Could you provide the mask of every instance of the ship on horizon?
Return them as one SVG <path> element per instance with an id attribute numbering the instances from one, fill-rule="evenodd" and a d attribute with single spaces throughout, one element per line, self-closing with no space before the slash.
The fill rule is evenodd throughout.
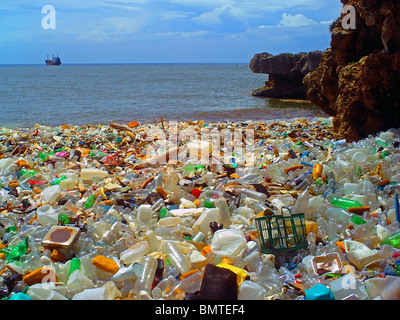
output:
<path id="1" fill-rule="evenodd" d="M 48 65 L 61 65 L 61 60 L 58 55 L 57 53 L 57 57 L 56 55 L 55 57 L 53 53 L 52 58 L 51 60 L 49 57 L 49 55 L 47 55 L 47 59 L 45 61 L 47 66 Z"/>

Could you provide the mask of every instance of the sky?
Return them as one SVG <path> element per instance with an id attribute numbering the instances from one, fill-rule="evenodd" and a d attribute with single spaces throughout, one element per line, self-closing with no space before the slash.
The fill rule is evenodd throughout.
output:
<path id="1" fill-rule="evenodd" d="M 272 54 L 306 52 L 316 50 L 324 50 L 330 46 L 329 24 L 339 16 L 342 7 L 339 0 L 43 0 L 0 0 L 0 64 L 43 64 L 47 54 L 58 53 L 65 64 L 82 63 L 248 63 L 255 53 L 267 52 Z M 42 12 L 43 7 L 51 5 L 55 10 L 55 29 L 42 28 L 54 20 L 48 20 L 48 11 Z"/>

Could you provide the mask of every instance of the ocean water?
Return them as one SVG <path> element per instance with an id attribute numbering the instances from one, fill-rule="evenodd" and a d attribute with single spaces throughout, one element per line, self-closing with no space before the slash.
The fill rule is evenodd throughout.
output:
<path id="1" fill-rule="evenodd" d="M 253 90 L 262 87 L 268 75 L 253 74 L 247 64 L 144 64 L 72 65 L 64 64 L 60 66 L 32 65 L 0 65 L 0 127 L 32 127 L 35 123 L 54 126 L 65 124 L 83 125 L 88 124 L 108 124 L 112 122 L 125 123 L 135 120 L 145 123 L 160 121 L 161 116 L 166 121 L 203 120 L 207 122 L 230 121 L 241 121 L 259 119 L 289 119 L 301 117 L 328 116 L 310 103 L 289 102 L 273 99 L 256 98 L 251 95 Z"/>

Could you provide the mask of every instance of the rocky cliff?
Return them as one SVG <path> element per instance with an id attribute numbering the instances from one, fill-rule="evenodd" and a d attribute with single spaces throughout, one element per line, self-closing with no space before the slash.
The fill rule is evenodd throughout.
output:
<path id="1" fill-rule="evenodd" d="M 331 35 L 331 47 L 324 52 L 319 67 L 313 72 L 306 75 L 303 81 L 309 100 L 334 117 L 334 127 L 336 138 L 345 138 L 349 141 L 355 141 L 365 137 L 369 134 L 392 128 L 400 127 L 400 116 L 399 112 L 400 92 L 400 1 L 366 0 L 342 0 L 342 5 L 352 5 L 356 10 L 356 29 L 344 29 L 341 21 L 347 19 L 345 13 L 338 19 Z"/>
<path id="2" fill-rule="evenodd" d="M 307 99 L 303 80 L 304 76 L 317 68 L 321 60 L 322 52 L 315 51 L 308 53 L 299 53 L 295 54 L 285 53 L 276 56 L 266 53 L 255 54 L 249 66 L 253 73 L 269 74 L 268 80 L 263 88 L 254 91 L 252 95 L 256 96 L 270 98 L 293 99 Z"/>

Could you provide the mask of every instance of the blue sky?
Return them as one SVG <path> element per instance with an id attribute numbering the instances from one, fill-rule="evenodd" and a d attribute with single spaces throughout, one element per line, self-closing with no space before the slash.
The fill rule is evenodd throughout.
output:
<path id="1" fill-rule="evenodd" d="M 41 64 L 48 53 L 59 53 L 64 63 L 187 63 L 218 62 L 248 63 L 254 53 L 267 52 L 274 54 L 285 52 L 296 52 L 326 49 L 330 44 L 329 23 L 340 15 L 341 5 L 340 0 L 146 0 L 0 0 L 0 64 L 30 63 Z M 42 29 L 42 20 L 45 16 L 41 8 L 46 5 L 52 5 L 56 10 L 56 30 Z"/>

